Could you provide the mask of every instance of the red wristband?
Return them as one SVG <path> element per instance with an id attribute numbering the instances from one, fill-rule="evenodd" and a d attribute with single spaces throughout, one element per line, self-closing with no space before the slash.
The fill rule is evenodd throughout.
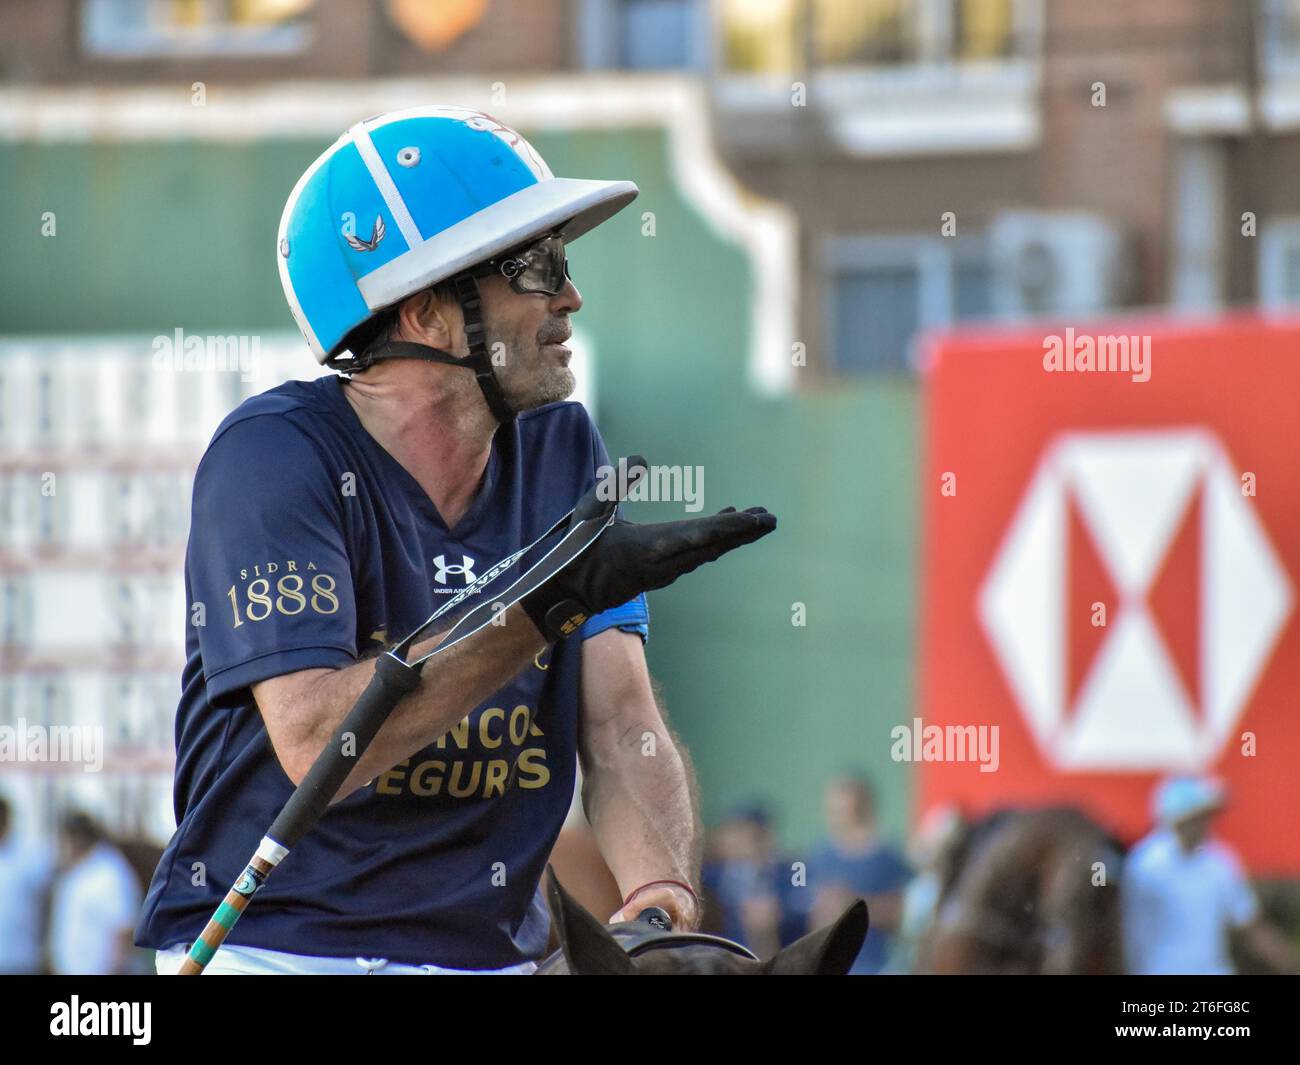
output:
<path id="1" fill-rule="evenodd" d="M 651 881 L 641 885 L 628 894 L 621 907 L 626 908 L 637 894 L 649 887 L 662 884 L 678 886 L 687 891 L 692 897 L 698 911 L 700 907 L 700 899 L 695 890 L 687 883 L 673 879 L 662 879 Z"/>

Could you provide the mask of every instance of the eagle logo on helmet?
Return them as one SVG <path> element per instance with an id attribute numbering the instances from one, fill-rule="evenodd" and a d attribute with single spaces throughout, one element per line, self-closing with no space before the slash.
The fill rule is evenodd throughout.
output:
<path id="1" fill-rule="evenodd" d="M 354 234 L 343 232 L 350 247 L 358 251 L 372 251 L 376 249 L 386 234 L 386 228 L 381 215 L 377 216 L 369 240 L 362 239 Z"/>

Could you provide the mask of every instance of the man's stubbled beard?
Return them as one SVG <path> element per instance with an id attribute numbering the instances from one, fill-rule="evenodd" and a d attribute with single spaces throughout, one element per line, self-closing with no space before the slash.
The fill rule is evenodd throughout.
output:
<path id="1" fill-rule="evenodd" d="M 491 325 L 484 330 L 489 356 L 504 360 L 502 364 L 494 364 L 494 371 L 507 401 L 514 410 L 523 411 L 566 399 L 572 394 L 576 386 L 575 376 L 569 367 L 544 363 L 541 348 L 543 344 L 568 335 L 567 320 L 553 317 L 545 322 L 537 335 L 526 337 L 518 333 L 501 331 Z"/>

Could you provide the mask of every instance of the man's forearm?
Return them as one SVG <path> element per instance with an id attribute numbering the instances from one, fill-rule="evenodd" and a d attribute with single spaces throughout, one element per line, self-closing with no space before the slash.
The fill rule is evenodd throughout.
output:
<path id="1" fill-rule="evenodd" d="M 632 727 L 603 748 L 603 753 L 584 765 L 583 804 L 600 850 L 618 883 L 622 897 L 647 881 L 666 878 L 679 879 L 695 886 L 698 880 L 701 852 L 701 838 L 693 772 L 683 749 L 662 726 L 656 729 Z"/>
<path id="2" fill-rule="evenodd" d="M 420 686 L 402 699 L 350 774 L 334 801 L 341 799 L 434 741 L 525 668 L 547 644 L 519 606 L 509 609 L 504 624 L 488 626 L 424 665 Z M 376 660 L 371 658 L 339 670 L 322 670 L 313 682 L 295 693 L 288 722 L 278 726 L 271 739 L 286 771 L 296 783 L 315 760 L 372 679 Z M 409 657 L 417 658 L 437 647 L 439 637 L 417 644 Z"/>

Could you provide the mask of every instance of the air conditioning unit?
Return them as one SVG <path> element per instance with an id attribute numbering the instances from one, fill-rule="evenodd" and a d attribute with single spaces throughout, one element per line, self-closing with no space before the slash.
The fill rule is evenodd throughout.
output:
<path id="1" fill-rule="evenodd" d="M 1116 225 L 1085 211 L 1007 211 L 996 216 L 989 230 L 989 248 L 994 272 L 993 309 L 1000 318 L 1018 318 L 1066 314 L 1096 314 L 1123 304 L 1130 293 L 1133 276 L 1132 252 L 1126 236 Z"/>

